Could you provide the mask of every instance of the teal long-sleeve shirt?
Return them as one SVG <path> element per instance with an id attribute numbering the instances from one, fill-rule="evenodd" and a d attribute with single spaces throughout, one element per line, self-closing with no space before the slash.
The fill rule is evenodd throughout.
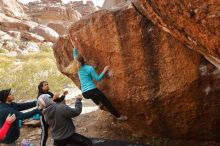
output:
<path id="1" fill-rule="evenodd" d="M 79 69 L 78 74 L 81 86 L 81 89 L 82 93 L 83 93 L 90 90 L 95 89 L 96 87 L 95 82 L 94 84 L 93 79 L 97 81 L 100 81 L 104 76 L 104 72 L 102 72 L 102 73 L 98 75 L 95 70 L 94 67 L 86 64 L 82 66 Z M 78 53 L 76 48 L 74 48 L 73 55 L 74 60 L 76 60 Z"/>

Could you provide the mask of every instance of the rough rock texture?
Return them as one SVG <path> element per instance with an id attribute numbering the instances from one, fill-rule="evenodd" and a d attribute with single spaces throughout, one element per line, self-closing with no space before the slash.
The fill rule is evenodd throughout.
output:
<path id="1" fill-rule="evenodd" d="M 62 3 L 64 1 L 62 0 L 41 0 L 42 3 Z"/>
<path id="2" fill-rule="evenodd" d="M 41 36 L 47 41 L 52 42 L 56 42 L 59 36 L 59 34 L 55 31 L 52 29 L 48 27 L 43 25 L 38 25 L 40 26 L 37 26 L 33 28 L 30 29 L 30 32 L 33 33 L 37 34 L 37 35 Z"/>
<path id="3" fill-rule="evenodd" d="M 0 29 L 5 31 L 16 30 L 24 30 L 29 31 L 29 29 L 33 28 L 37 26 L 38 26 L 38 24 L 34 22 L 30 21 L 25 21 L 25 20 L 23 21 L 16 19 L 8 17 L 6 18 L 8 19 L 0 20 Z"/>
<path id="4" fill-rule="evenodd" d="M 59 35 L 63 35 L 67 34 L 67 30 L 68 32 L 67 28 L 68 28 L 70 24 L 68 22 L 67 24 L 63 23 L 48 23 L 48 25 L 46 25 L 56 31 Z"/>
<path id="5" fill-rule="evenodd" d="M 56 31 L 61 35 L 66 34 L 68 29 L 71 24 L 81 19 L 82 16 L 87 15 L 91 13 L 96 11 L 98 9 L 94 6 L 93 2 L 89 1 L 85 4 L 84 5 L 82 1 L 78 2 L 71 2 L 67 4 L 57 3 L 53 1 L 46 1 L 48 2 L 40 3 L 29 3 L 28 8 L 25 12 L 30 16 L 33 21 L 46 25 L 50 27 Z"/>
<path id="6" fill-rule="evenodd" d="M 8 31 L 15 30 L 28 30 L 32 27 L 34 27 L 38 25 L 37 23 L 27 20 L 20 20 L 20 19 L 7 16 L 5 13 L 0 13 L 0 30 Z"/>
<path id="7" fill-rule="evenodd" d="M 39 50 L 38 46 L 36 45 L 46 42 L 46 41 L 55 43 L 59 36 L 59 34 L 52 29 L 46 26 L 33 21 L 24 13 L 24 8 L 27 12 L 28 8 L 26 5 L 24 5 L 20 4 L 17 0 L 1 0 L 0 3 L 0 46 L 1 52 L 6 53 L 7 57 L 8 56 L 26 55 L 32 52 L 38 52 Z M 69 11 L 69 13 L 74 15 L 73 11 Z M 65 23 L 62 23 L 63 25 L 68 26 L 71 24 L 66 25 Z M 33 42 L 37 42 L 39 44 L 36 44 L 32 43 Z M 80 14 L 76 12 L 77 17 Z M 72 15 L 69 15 L 69 19 L 70 17 Z M 31 42 L 30 44 L 29 41 L 31 41 Z M 59 19 L 58 17 L 57 20 Z"/>
<path id="8" fill-rule="evenodd" d="M 21 33 L 21 37 L 29 41 L 38 42 L 43 42 L 45 39 L 43 37 L 29 32 L 24 31 Z"/>
<path id="9" fill-rule="evenodd" d="M 66 5 L 67 7 L 71 7 L 73 9 L 77 10 L 82 16 L 90 14 L 98 10 L 94 5 L 95 4 L 91 1 L 87 1 L 86 4 L 82 4 L 84 3 L 81 1 L 74 1 L 76 2 L 71 2 Z"/>
<path id="10" fill-rule="evenodd" d="M 24 12 L 22 7 L 20 6 L 16 0 L 1 0 L 0 3 L 0 12 L 10 17 L 17 18 L 22 18 L 26 17 L 26 16 Z"/>
<path id="11" fill-rule="evenodd" d="M 7 33 L 0 30 L 0 42 L 9 41 L 7 40 L 12 40 L 12 37 L 8 34 Z"/>
<path id="12" fill-rule="evenodd" d="M 103 4 L 102 8 L 107 9 L 111 8 L 116 5 L 122 2 L 125 2 L 127 0 L 105 0 Z"/>
<path id="13" fill-rule="evenodd" d="M 32 21 L 26 20 L 20 20 L 15 18 L 9 17 L 1 13 L 0 14 L 0 30 L 7 32 L 10 31 L 15 31 L 22 32 L 23 38 L 25 38 L 29 40 L 32 40 L 36 42 L 45 40 L 48 41 L 55 42 L 59 36 L 55 31 L 48 27 L 43 25 L 39 25 L 38 23 Z M 30 32 L 35 33 L 37 33 L 35 34 L 30 34 Z M 39 37 L 36 35 L 40 35 Z M 42 38 L 43 37 L 45 37 L 46 38 Z M 41 39 L 40 37 L 39 39 L 40 36 L 41 36 Z"/>
<path id="14" fill-rule="evenodd" d="M 18 40 L 20 40 L 21 36 L 21 32 L 17 31 L 8 31 L 7 33 L 12 37 Z"/>
<path id="15" fill-rule="evenodd" d="M 139 0 L 133 0 L 134 4 L 141 13 L 165 31 L 169 33 L 176 38 L 186 45 L 190 48 L 198 52 L 220 69 L 220 18 L 219 20 L 220 14 L 220 1 L 218 0 L 207 1 L 201 0 L 187 0 L 183 1 L 173 0 L 174 1 L 166 0 L 153 1 Z"/>
<path id="16" fill-rule="evenodd" d="M 45 4 L 40 3 L 36 4 L 28 4 L 29 8 L 26 12 L 31 18 L 33 20 L 40 23 L 44 23 L 46 24 L 49 22 L 54 22 L 59 21 L 57 22 L 63 21 L 67 21 L 74 22 L 78 20 L 79 20 L 80 14 L 79 14 L 73 9 L 67 7 L 61 4 Z"/>
<path id="17" fill-rule="evenodd" d="M 98 87 L 103 91 L 121 113 L 128 116 L 128 125 L 133 128 L 134 133 L 154 136 L 202 140 L 220 140 L 220 104 L 219 100 L 220 94 L 220 70 L 211 64 L 199 53 L 189 48 L 185 42 L 180 41 L 153 23 L 144 16 L 137 12 L 135 8 L 130 5 L 110 11 L 104 10 L 95 13 L 91 16 L 77 22 L 72 26 L 69 32 L 70 37 L 74 40 L 80 53 L 86 58 L 87 62 L 97 66 L 99 73 L 105 65 L 110 65 L 110 77 L 106 77 L 102 82 L 98 83 Z M 75 82 L 78 78 L 70 74 L 66 74 L 61 66 L 67 66 L 72 60 L 72 48 L 67 38 L 60 38 L 54 48 L 54 52 L 57 62 L 58 68 Z"/>

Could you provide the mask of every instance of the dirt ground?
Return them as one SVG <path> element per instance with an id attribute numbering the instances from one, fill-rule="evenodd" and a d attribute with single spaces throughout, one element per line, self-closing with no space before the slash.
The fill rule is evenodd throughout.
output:
<path id="1" fill-rule="evenodd" d="M 117 120 L 109 113 L 103 110 L 100 110 L 91 100 L 87 100 L 83 99 L 82 101 L 83 105 L 83 109 L 82 114 L 74 118 L 73 117 L 73 122 L 76 128 L 76 132 L 90 138 L 101 138 L 113 140 L 119 140 L 135 142 L 136 143 L 140 143 L 141 140 L 139 139 L 135 133 L 131 133 L 128 129 L 129 129 L 126 121 L 122 122 Z M 40 142 L 40 140 L 41 130 L 39 121 L 31 121 L 25 123 L 28 125 L 24 125 L 21 129 L 21 134 L 18 140 L 17 139 L 17 144 L 20 146 L 20 142 L 24 139 L 28 139 L 35 146 L 39 146 Z M 67 105 L 74 107 L 75 99 L 69 99 L 65 101 Z M 52 146 L 53 144 L 49 131 L 49 136 L 47 144 L 47 146 Z M 95 112 L 94 109 L 98 109 Z"/>
<path id="2" fill-rule="evenodd" d="M 113 116 L 106 112 L 99 109 L 97 111 L 81 115 L 73 119 L 74 125 L 75 123 L 77 133 L 79 133 L 85 136 L 92 138 L 101 138 L 115 140 L 132 141 L 130 142 L 140 143 L 138 138 L 133 134 L 127 130 L 126 129 L 127 125 L 126 124 L 126 120 L 125 122 L 117 121 Z M 37 127 L 31 126 L 24 126 L 21 130 L 21 134 L 19 139 L 17 142 L 19 146 L 21 144 L 20 143 L 23 139 L 27 139 L 31 141 L 35 146 L 38 146 L 40 141 L 40 136 L 41 132 L 40 125 L 36 123 Z M 51 137 L 49 137 L 47 145 L 52 146 L 52 144 Z"/>
<path id="3" fill-rule="evenodd" d="M 129 128 L 126 123 L 126 121 L 124 122 L 120 122 L 115 119 L 108 113 L 99 109 L 97 111 L 81 115 L 73 119 L 74 125 L 75 123 L 77 133 L 79 133 L 85 136 L 92 138 L 100 138 L 114 140 L 118 140 L 127 141 L 139 144 L 149 144 L 153 146 L 220 146 L 219 142 L 204 141 L 184 140 L 169 140 L 165 139 L 157 138 L 144 139 L 140 137 L 135 133 L 130 132 Z M 35 146 L 39 146 L 41 130 L 39 125 L 38 123 L 38 127 L 30 127 L 24 126 L 21 130 L 21 135 L 17 142 L 19 146 L 22 139 L 29 139 L 34 145 Z M 52 146 L 52 141 L 50 136 L 48 140 L 47 146 Z"/>

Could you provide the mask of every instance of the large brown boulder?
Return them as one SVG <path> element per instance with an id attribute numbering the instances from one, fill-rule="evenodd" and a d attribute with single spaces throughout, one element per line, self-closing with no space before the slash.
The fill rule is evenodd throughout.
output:
<path id="1" fill-rule="evenodd" d="M 220 69 L 220 27 L 219 11 L 220 1 L 218 0 L 209 1 L 199 0 L 193 1 L 195 0 L 187 0 L 183 1 L 175 0 L 172 1 L 168 0 L 159 1 L 133 0 L 134 4 L 141 14 L 145 16 L 149 19 L 156 25 L 158 26 L 192 49 L 198 52 Z"/>
<path id="2" fill-rule="evenodd" d="M 202 140 L 220 140 L 220 115 L 220 104 L 219 100 L 220 94 L 220 70 L 208 62 L 200 53 L 189 48 L 186 43 L 177 39 L 153 23 L 148 19 L 137 11 L 132 5 L 128 4 L 119 9 L 109 10 L 102 10 L 73 24 L 69 31 L 69 35 L 75 42 L 80 53 L 85 57 L 87 62 L 97 66 L 98 72 L 102 70 L 105 65 L 110 65 L 110 77 L 106 77 L 103 81 L 97 84 L 100 89 L 106 94 L 109 99 L 120 112 L 128 117 L 127 123 L 134 131 L 134 133 L 153 136 Z M 72 48 L 68 38 L 60 38 L 53 50 L 57 62 L 58 68 L 75 82 L 77 81 L 77 77 L 72 74 L 67 74 L 61 66 L 67 66 L 72 60 Z"/>

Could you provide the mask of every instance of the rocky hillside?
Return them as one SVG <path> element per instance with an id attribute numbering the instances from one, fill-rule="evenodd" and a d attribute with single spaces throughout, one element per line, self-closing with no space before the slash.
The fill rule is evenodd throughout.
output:
<path id="1" fill-rule="evenodd" d="M 65 4 L 62 3 L 57 1 L 56 2 L 52 1 L 46 1 L 46 0 L 41 3 L 33 2 L 35 3 L 29 3 L 28 7 L 25 11 L 32 20 L 41 24 L 47 25 L 49 27 L 55 30 L 59 35 L 63 35 L 66 34 L 68 29 L 71 24 L 81 19 L 81 17 L 89 14 L 99 9 L 94 6 L 93 1 L 89 1 L 85 4 L 81 1 L 72 2 Z"/>
<path id="2" fill-rule="evenodd" d="M 26 17 L 26 16 L 21 5 L 15 0 L 1 0 L 0 3 L 0 11 L 1 13 L 7 15 L 5 16 L 16 18 L 21 18 L 19 19 Z"/>
<path id="3" fill-rule="evenodd" d="M 106 65 L 110 65 L 110 76 L 97 85 L 109 98 L 119 111 L 123 114 L 128 116 L 128 124 L 137 134 L 144 135 L 162 137 L 202 140 L 202 141 L 209 140 L 218 141 L 220 138 L 219 115 L 220 111 L 219 107 L 220 87 L 219 50 L 219 11 L 218 7 L 220 2 L 216 1 L 209 2 L 188 0 L 183 2 L 177 0 L 171 1 L 133 1 L 132 3 L 128 2 L 120 5 L 111 10 L 101 10 L 73 24 L 69 30 L 69 37 L 74 40 L 80 53 L 86 58 L 87 62 L 98 67 L 99 72 Z M 70 46 L 69 38 L 59 38 L 59 40 L 54 48 L 55 55 L 60 71 L 76 82 L 78 79 L 71 74 L 66 74 L 62 66 L 67 66 L 72 60 L 72 49 Z M 200 21 L 202 17 L 204 21 Z"/>
<path id="4" fill-rule="evenodd" d="M 67 33 L 68 27 L 73 23 L 81 19 L 82 16 L 87 15 L 97 10 L 98 10 L 90 0 L 85 4 L 82 2 L 72 2 L 67 4 L 63 4 L 62 1 L 47 1 L 45 0 L 41 2 L 32 2 L 27 5 L 23 5 L 19 3 L 15 0 L 2 0 L 0 3 L 0 44 L 1 52 L 14 52 L 15 55 L 24 55 L 27 49 L 27 44 L 32 44 L 32 46 L 37 46 L 45 42 L 50 42 L 55 43 L 59 37 L 59 35 L 63 35 Z"/>

